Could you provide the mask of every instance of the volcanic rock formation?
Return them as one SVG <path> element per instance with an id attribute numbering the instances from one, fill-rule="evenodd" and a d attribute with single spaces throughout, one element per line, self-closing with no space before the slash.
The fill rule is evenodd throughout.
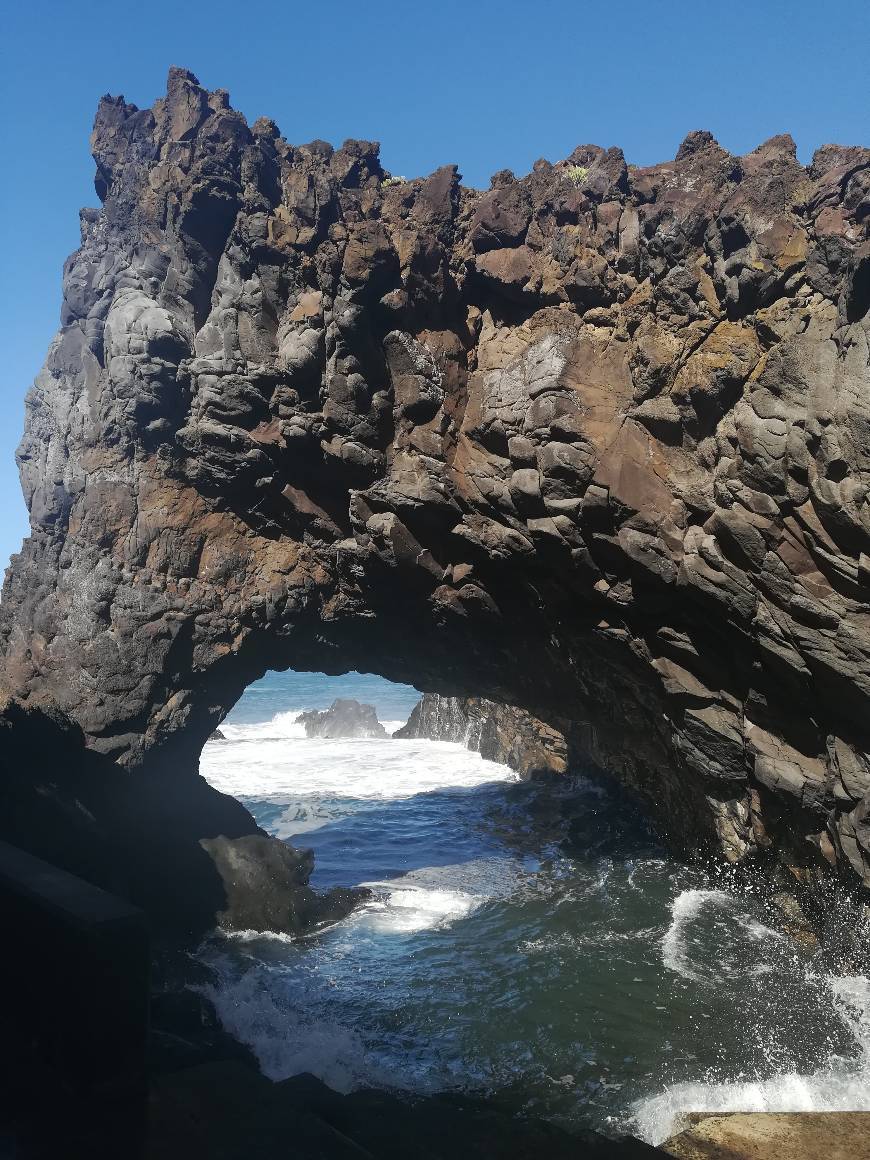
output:
<path id="1" fill-rule="evenodd" d="M 392 735 L 399 739 L 425 738 L 463 744 L 466 748 L 478 752 L 486 759 L 504 764 L 526 778 L 566 774 L 568 767 L 568 748 L 564 733 L 521 709 L 475 697 L 457 698 L 426 693 L 414 708 L 407 723 Z"/>
<path id="2" fill-rule="evenodd" d="M 362 704 L 353 699 L 339 699 L 334 700 L 330 707 L 323 711 L 312 710 L 301 714 L 297 721 L 304 726 L 307 737 L 330 739 L 341 738 L 370 738 L 387 736 L 384 726 L 380 723 L 374 706 Z"/>
<path id="3" fill-rule="evenodd" d="M 831 865 L 870 885 L 870 323 L 870 149 L 825 145 L 805 169 L 789 136 L 775 137 L 744 157 L 731 156 L 707 132 L 690 133 L 673 161 L 642 169 L 627 165 L 620 150 L 581 145 L 563 162 L 539 161 L 523 179 L 502 170 L 484 192 L 463 187 L 454 166 L 410 182 L 388 176 L 371 141 L 290 146 L 267 118 L 248 126 L 222 90 L 207 93 L 189 72 L 172 69 L 166 96 L 144 111 L 111 96 L 100 101 L 92 141 L 100 208 L 81 211 L 82 247 L 65 264 L 62 326 L 30 395 L 19 463 L 33 531 L 8 572 L 2 603 L 3 692 L 35 713 L 61 714 L 114 773 L 112 796 L 99 799 L 106 826 L 131 785 L 146 799 L 171 783 L 193 794 L 199 750 L 246 685 L 267 669 L 370 670 L 443 694 L 483 696 L 571 726 L 571 744 L 644 794 L 675 845 L 744 860 L 774 848 L 791 864 Z M 52 806 L 77 816 L 73 781 Z"/>

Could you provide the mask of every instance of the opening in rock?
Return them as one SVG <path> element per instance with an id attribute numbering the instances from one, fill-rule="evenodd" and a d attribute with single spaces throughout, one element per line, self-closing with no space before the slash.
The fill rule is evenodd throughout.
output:
<path id="1" fill-rule="evenodd" d="M 455 741 L 391 736 L 414 711 L 418 730 L 455 736 L 470 703 L 431 702 L 420 711 L 416 689 L 357 672 L 339 676 L 273 672 L 251 685 L 202 752 L 201 771 L 214 788 L 237 796 L 267 833 L 314 852 L 313 887 L 366 887 L 372 894 L 350 913 L 300 938 L 250 931 L 213 936 L 200 949 L 210 977 L 204 986 L 227 1031 L 250 1047 L 270 1079 L 311 1072 L 342 1092 L 373 1085 L 420 1093 L 448 1090 L 500 1093 L 511 1104 L 574 1125 L 639 1132 L 652 1141 L 666 1137 L 680 1112 L 697 1107 L 744 1107 L 751 1074 L 757 1107 L 778 1106 L 800 1087 L 814 1101 L 853 1102 L 866 1074 L 866 1056 L 854 1058 L 870 999 L 864 980 L 832 982 L 795 955 L 795 945 L 779 931 L 761 898 L 731 892 L 705 872 L 670 860 L 634 805 L 616 785 L 575 765 L 562 777 L 531 781 Z M 307 736 L 304 716 L 328 709 L 338 699 L 374 706 L 383 736 Z M 463 740 L 479 746 L 487 723 L 475 717 Z M 820 1063 L 817 1044 L 824 1041 L 848 1058 Z M 752 1019 L 734 1020 L 737 1009 L 752 1010 Z"/>

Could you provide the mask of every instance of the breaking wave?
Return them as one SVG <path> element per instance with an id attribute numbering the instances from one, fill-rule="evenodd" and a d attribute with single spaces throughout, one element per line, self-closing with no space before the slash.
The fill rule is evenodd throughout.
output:
<path id="1" fill-rule="evenodd" d="M 254 1051 L 265 1074 L 276 1080 L 309 1071 L 339 1091 L 374 1085 L 419 1092 L 452 1089 L 509 1091 L 519 1106 L 564 1123 L 637 1134 L 656 1144 L 676 1131 L 691 1111 L 870 1109 L 870 983 L 865 977 L 827 978 L 812 955 L 774 927 L 761 898 L 725 890 L 703 872 L 671 862 L 618 792 L 600 781 L 579 781 L 558 793 L 521 782 L 513 772 L 453 743 L 392 739 L 308 740 L 298 720 L 302 705 L 321 708 L 338 695 L 375 703 L 390 733 L 413 706 L 414 690 L 386 691 L 372 678 L 272 674 L 221 727 L 225 741 L 206 744 L 200 769 L 211 785 L 242 800 L 268 833 L 315 848 L 314 886 L 367 885 L 369 900 L 345 919 L 300 938 L 250 931 L 214 937 L 200 951 L 214 975 L 208 991 L 225 1028 Z"/>
<path id="2" fill-rule="evenodd" d="M 694 929 L 705 912 L 732 920 L 731 938 L 742 936 L 758 947 L 757 955 L 744 954 L 741 960 L 744 976 L 764 987 L 761 976 L 791 967 L 794 984 L 826 991 L 833 1015 L 840 1022 L 845 1050 L 834 1051 L 824 1038 L 817 1039 L 819 1053 L 828 1053 L 818 1067 L 806 1073 L 778 1067 L 783 1048 L 773 1037 L 764 1047 L 762 1062 L 750 1074 L 739 1073 L 732 1079 L 722 1079 L 712 1068 L 705 1078 L 674 1083 L 655 1095 L 637 1101 L 633 1107 L 634 1129 L 648 1143 L 658 1144 L 680 1130 L 690 1112 L 870 1111 L 870 979 L 864 976 L 816 976 L 812 962 L 801 961 L 788 937 L 747 915 L 741 898 L 718 889 L 692 889 L 681 892 L 672 903 L 672 920 L 661 941 L 662 960 L 666 967 L 691 983 L 721 983 L 724 975 L 734 975 L 734 961 L 718 961 L 704 944 L 702 931 Z M 755 1018 L 751 985 L 744 994 L 745 1018 Z M 771 1032 L 762 1026 L 759 1030 L 759 1042 Z M 791 1034 L 799 1042 L 801 1030 L 794 1026 Z"/>

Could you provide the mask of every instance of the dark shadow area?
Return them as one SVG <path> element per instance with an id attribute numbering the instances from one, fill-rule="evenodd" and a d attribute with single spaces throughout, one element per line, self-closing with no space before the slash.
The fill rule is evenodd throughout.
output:
<path id="1" fill-rule="evenodd" d="M 11 703 L 0 715 L 0 837 L 144 909 L 154 933 L 174 939 L 196 938 L 211 927 L 226 898 L 223 885 L 212 860 L 199 845 L 199 838 L 221 834 L 234 837 L 257 831 L 251 817 L 236 800 L 211 789 L 203 779 L 180 768 L 152 768 L 147 775 L 128 772 L 86 746 L 80 730 L 57 713 L 50 714 Z"/>
<path id="2" fill-rule="evenodd" d="M 12 1149 L 0 1153 L 12 1157 L 109 1156 L 108 1141 L 114 1140 L 115 1154 L 136 1157 L 145 1128 L 147 1088 L 146 1061 L 149 991 L 149 944 L 144 914 L 124 901 L 5 842 L 0 842 L 0 906 L 8 941 L 0 960 L 3 1042 L 0 1066 L 0 1140 L 5 1130 Z"/>

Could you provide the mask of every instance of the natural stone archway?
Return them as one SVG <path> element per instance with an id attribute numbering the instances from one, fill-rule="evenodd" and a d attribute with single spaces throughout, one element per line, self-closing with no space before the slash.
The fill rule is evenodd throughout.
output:
<path id="1" fill-rule="evenodd" d="M 777 137 L 738 159 L 704 133 L 690 134 L 673 162 L 637 170 L 617 150 L 587 146 L 518 180 L 503 170 L 485 193 L 462 187 L 454 166 L 413 182 L 387 176 L 372 142 L 289 146 L 266 118 L 249 128 L 222 91 L 207 93 L 187 71 L 171 70 L 167 95 L 147 111 L 108 96 L 100 102 L 92 142 L 102 209 L 82 211 L 82 247 L 65 265 L 62 327 L 30 396 L 19 463 L 33 531 L 8 573 L 2 601 L 3 695 L 71 720 L 102 772 L 148 797 L 152 787 L 192 786 L 201 745 L 248 683 L 269 668 L 366 669 L 434 691 L 492 697 L 568 727 L 575 748 L 643 792 L 677 845 L 740 860 L 775 845 L 793 862 L 830 861 L 870 883 L 870 505 L 870 370 L 868 364 L 870 149 L 824 146 L 804 169 L 789 137 Z M 19 709 L 6 719 L 23 736 Z"/>

